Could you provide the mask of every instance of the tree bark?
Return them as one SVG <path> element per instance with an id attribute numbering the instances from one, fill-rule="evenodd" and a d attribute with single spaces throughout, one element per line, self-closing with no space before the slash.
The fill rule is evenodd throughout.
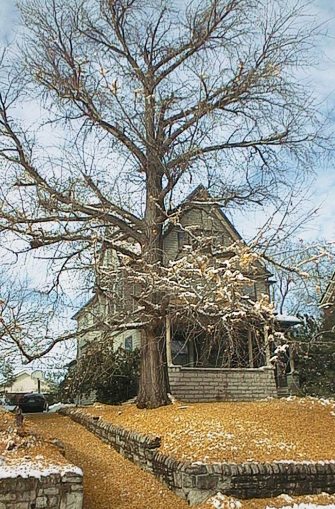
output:
<path id="1" fill-rule="evenodd" d="M 141 354 L 141 362 L 139 392 L 137 402 L 138 408 L 155 408 L 166 405 L 170 403 L 168 396 L 168 377 L 165 351 L 164 316 L 156 316 L 152 321 L 151 326 L 147 327 L 142 337 Z M 163 260 L 163 245 L 162 216 L 161 212 L 163 205 L 159 200 L 161 188 L 161 177 L 157 176 L 157 172 L 149 172 L 147 197 L 146 216 L 146 245 L 144 248 L 144 256 L 147 262 L 153 264 L 162 264 Z M 160 305 L 161 296 L 158 291 L 153 290 L 151 297 L 152 305 Z"/>
<path id="2" fill-rule="evenodd" d="M 163 166 L 161 158 L 160 146 L 156 139 L 155 116 L 155 103 L 154 86 L 151 75 L 146 75 L 147 82 L 145 87 L 146 103 L 145 120 L 146 142 L 146 166 L 145 170 L 146 176 L 146 207 L 145 214 L 146 240 L 143 249 L 143 255 L 148 264 L 163 265 L 163 223 L 165 219 L 164 210 L 164 200 L 162 192 L 163 184 Z M 169 404 L 168 391 L 168 377 L 165 348 L 164 317 L 158 313 L 152 320 L 151 325 L 146 329 L 142 339 L 140 383 L 137 404 L 138 408 L 154 408 Z M 161 300 L 160 294 L 153 289 L 151 297 L 152 303 L 158 310 Z"/>
<path id="3" fill-rule="evenodd" d="M 161 334 L 162 329 L 151 328 L 146 330 L 142 337 L 141 358 L 141 364 L 139 390 L 137 401 L 138 408 L 155 408 L 169 404 L 166 370 L 166 363 L 163 355 L 164 343 L 165 343 Z"/>

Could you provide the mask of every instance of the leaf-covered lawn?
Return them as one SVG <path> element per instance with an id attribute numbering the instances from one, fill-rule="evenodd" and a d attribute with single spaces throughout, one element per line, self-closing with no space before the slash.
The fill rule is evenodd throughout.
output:
<path id="1" fill-rule="evenodd" d="M 49 436 L 48 438 L 42 437 L 38 428 L 31 425 L 28 418 L 24 417 L 24 421 L 22 427 L 17 428 L 14 414 L 0 410 L 0 455 L 3 461 L 2 465 L 7 466 L 14 466 L 17 464 L 29 463 L 33 462 L 35 466 L 43 468 L 49 465 L 66 465 L 67 463 L 56 444 L 53 441 L 53 437 Z"/>
<path id="2" fill-rule="evenodd" d="M 213 462 L 225 462 L 264 461 L 285 460 L 302 461 L 307 460 L 318 461 L 335 459 L 335 405 L 332 401 L 309 398 L 289 398 L 278 400 L 267 400 L 255 402 L 233 402 L 190 404 L 179 403 L 152 410 L 138 410 L 135 405 L 125 404 L 121 406 L 114 406 L 97 404 L 82 410 L 92 415 L 99 416 L 117 425 L 140 432 L 158 435 L 162 437 L 161 451 L 182 460 Z"/>
<path id="3" fill-rule="evenodd" d="M 54 414 L 36 414 L 29 417 L 31 427 L 39 430 L 45 438 L 51 436 L 61 439 L 65 446 L 66 458 L 82 468 L 84 472 L 84 509 L 185 509 L 189 507 L 186 502 L 170 491 L 153 476 L 147 472 L 142 471 L 139 467 L 124 458 L 114 450 L 80 425 L 67 418 Z M 218 496 L 196 508 L 203 509 L 264 509 L 268 507 L 289 507 L 296 503 L 311 503 L 335 506 L 335 496 L 323 495 L 292 497 L 283 496 L 272 499 L 243 500 L 239 501 L 231 498 Z M 114 407 L 115 414 L 121 417 L 125 406 Z M 129 417 L 137 411 L 130 408 L 124 412 L 129 412 Z M 95 407 L 95 411 L 101 411 L 103 407 Z M 159 414 L 156 410 L 147 413 Z M 110 408 L 105 408 L 104 413 L 109 412 Z M 167 411 L 172 412 L 172 407 Z"/>

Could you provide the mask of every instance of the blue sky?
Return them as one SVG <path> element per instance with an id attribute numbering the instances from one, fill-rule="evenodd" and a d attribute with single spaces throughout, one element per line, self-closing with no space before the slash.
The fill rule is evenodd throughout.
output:
<path id="1" fill-rule="evenodd" d="M 309 70 L 302 78 L 310 83 L 324 108 L 328 110 L 335 110 L 335 0 L 312 0 L 309 8 L 311 13 L 320 24 L 324 23 L 322 30 L 327 33 L 320 43 L 320 47 L 317 49 L 320 56 L 318 66 Z M 316 218 L 301 235 L 307 239 L 322 237 L 335 242 L 335 172 L 333 167 L 321 167 L 315 168 L 316 178 L 310 189 L 310 195 L 306 202 L 306 209 L 319 208 Z M 0 0 L 0 43 L 6 43 L 13 39 L 18 28 L 19 18 L 15 5 L 15 0 Z M 243 224 L 239 225 L 243 233 Z M 333 116 L 335 125 L 335 112 Z"/>

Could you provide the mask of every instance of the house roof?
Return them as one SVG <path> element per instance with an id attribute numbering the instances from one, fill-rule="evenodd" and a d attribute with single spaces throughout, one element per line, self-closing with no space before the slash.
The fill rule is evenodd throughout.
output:
<path id="1" fill-rule="evenodd" d="M 25 375 L 34 378 L 32 375 L 36 374 L 34 373 L 39 373 L 41 374 L 41 378 L 45 383 L 45 379 L 44 374 L 41 370 L 37 369 L 35 369 L 31 371 L 27 370 L 22 370 L 14 374 L 13 377 L 16 381 L 20 376 Z M 3 378 L 0 382 L 0 387 L 4 385 L 5 380 Z"/>
<path id="2" fill-rule="evenodd" d="M 287 327 L 289 327 L 301 324 L 303 323 L 303 320 L 293 315 L 286 315 L 278 314 L 275 316 L 275 320 L 281 324 Z"/>
<path id="3" fill-rule="evenodd" d="M 204 205 L 213 205 L 219 217 L 228 229 L 235 240 L 242 241 L 244 240 L 224 212 L 218 201 L 212 198 L 207 188 L 202 184 L 200 184 L 176 207 L 168 212 L 170 216 L 179 211 L 182 213 L 186 211 L 188 206 L 193 203 L 194 204 L 203 202 Z M 83 312 L 96 301 L 97 295 L 95 294 L 72 316 L 72 319 L 78 319 Z M 163 235 L 164 237 L 176 226 L 172 222 L 167 220 L 166 228 L 163 228 Z M 265 266 L 263 269 L 268 275 L 269 278 L 272 275 Z"/>
<path id="4" fill-rule="evenodd" d="M 14 374 L 13 376 L 16 378 L 25 374 L 29 376 L 31 376 L 35 373 L 41 373 L 41 374 L 44 379 L 44 375 L 42 371 L 38 369 L 28 370 L 30 369 L 25 369 L 20 371 L 19 371 Z"/>
<path id="5" fill-rule="evenodd" d="M 202 184 L 200 184 L 176 207 L 169 211 L 170 216 L 179 211 L 184 211 L 190 204 L 199 202 L 203 202 L 204 205 L 211 205 L 215 206 L 216 212 L 218 213 L 225 224 L 231 232 L 233 237 L 237 240 L 243 240 L 241 236 L 234 226 L 223 211 L 221 207 L 217 201 L 213 198 L 211 196 L 207 188 Z M 168 234 L 171 229 L 175 226 L 172 222 L 169 222 L 164 232 L 164 236 Z"/>
<path id="6" fill-rule="evenodd" d="M 77 312 L 70 318 L 75 320 L 75 319 L 79 318 L 79 317 L 85 309 L 87 309 L 90 305 L 94 303 L 98 295 L 94 294 Z"/>

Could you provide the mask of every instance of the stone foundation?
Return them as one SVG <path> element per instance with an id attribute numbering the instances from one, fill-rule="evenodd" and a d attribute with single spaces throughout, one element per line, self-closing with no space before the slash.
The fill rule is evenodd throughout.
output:
<path id="1" fill-rule="evenodd" d="M 272 367 L 253 368 L 237 368 L 233 369 L 223 368 L 191 368 L 179 366 L 169 367 L 169 380 L 171 393 L 178 399 L 182 401 L 193 402 L 228 401 L 249 401 L 271 397 L 277 397 L 277 390 L 274 375 L 274 371 Z"/>
<path id="2" fill-rule="evenodd" d="M 283 493 L 291 495 L 317 494 L 322 492 L 335 493 L 335 462 L 283 462 L 263 463 L 250 462 L 239 464 L 216 463 L 212 464 L 190 463 L 176 460 L 159 452 L 161 438 L 154 436 L 148 436 L 123 429 L 99 418 L 88 415 L 77 409 L 68 408 L 60 411 L 82 425 L 101 438 L 124 456 L 138 465 L 143 469 L 149 471 L 166 484 L 170 489 L 193 505 L 200 503 L 218 492 L 239 498 L 262 498 L 273 497 Z"/>
<path id="3" fill-rule="evenodd" d="M 53 466 L 45 469 L 28 462 L 17 465 L 5 466 L 0 466 L 0 509 L 82 509 L 83 497 L 82 474 L 81 470 L 75 467 L 63 467 Z"/>

